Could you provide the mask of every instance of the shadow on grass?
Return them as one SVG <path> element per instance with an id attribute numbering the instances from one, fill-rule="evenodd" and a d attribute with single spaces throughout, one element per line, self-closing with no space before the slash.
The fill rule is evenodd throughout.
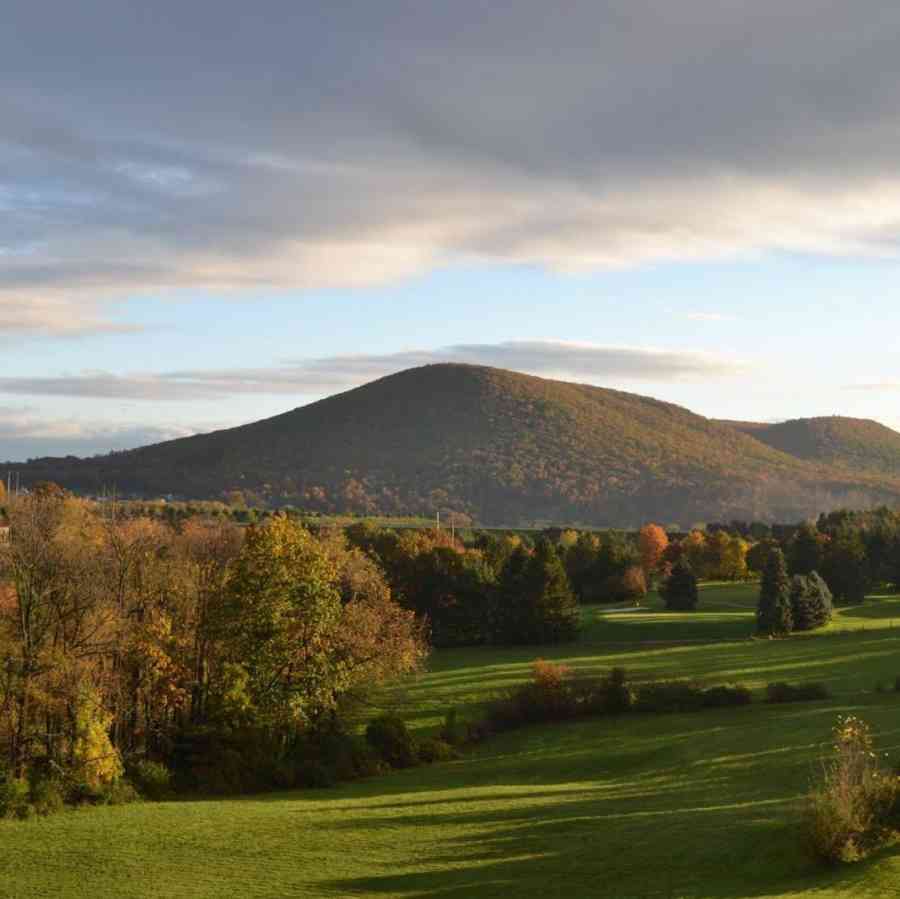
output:
<path id="1" fill-rule="evenodd" d="M 532 795 L 523 796 L 524 808 L 436 815 L 414 814 L 403 818 L 403 824 L 417 829 L 444 823 L 454 835 L 429 854 L 409 859 L 408 869 L 316 883 L 331 895 L 399 895 L 417 899 L 455 895 L 483 899 L 500 896 L 645 897 L 683 897 L 687 899 L 734 899 L 777 895 L 836 886 L 847 889 L 865 880 L 869 869 L 894 853 L 892 849 L 855 868 L 824 869 L 803 854 L 797 831 L 795 806 L 784 800 L 749 800 L 717 804 L 709 801 L 709 791 L 673 791 L 678 808 L 663 807 L 674 800 L 663 789 L 656 797 L 657 808 L 644 808 L 651 791 L 599 801 L 595 798 L 531 806 Z M 396 828 L 397 816 L 376 817 L 364 822 L 348 822 L 347 827 Z M 640 811 L 628 811 L 629 802 L 641 802 Z"/>
<path id="2" fill-rule="evenodd" d="M 891 599 L 881 599 L 869 600 L 858 606 L 839 607 L 839 615 L 838 620 L 847 619 L 886 620 L 896 619 L 897 624 L 900 628 L 900 600 L 893 598 Z"/>

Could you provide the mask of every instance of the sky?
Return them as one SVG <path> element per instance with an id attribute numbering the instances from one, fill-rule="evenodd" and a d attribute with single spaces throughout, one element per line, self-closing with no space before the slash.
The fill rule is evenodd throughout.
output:
<path id="1" fill-rule="evenodd" d="M 625 0 L 564 3 L 382 0 L 372 2 L 104 0 L 11 0 L 0 14 L 0 461 L 69 453 L 89 455 L 257 420 L 414 365 L 459 360 L 628 390 L 679 403 L 710 417 L 767 421 L 830 414 L 870 417 L 900 429 L 900 6 L 887 0 L 754 0 Z"/>

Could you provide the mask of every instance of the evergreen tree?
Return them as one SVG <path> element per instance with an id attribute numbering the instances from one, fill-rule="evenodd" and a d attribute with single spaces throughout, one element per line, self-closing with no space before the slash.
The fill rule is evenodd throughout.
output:
<path id="1" fill-rule="evenodd" d="M 760 634 L 778 635 L 790 633 L 793 627 L 791 604 L 791 586 L 783 553 L 779 548 L 773 548 L 770 552 L 762 577 L 757 613 L 757 628 Z"/>
<path id="2" fill-rule="evenodd" d="M 816 527 L 806 522 L 800 528 L 795 535 L 789 547 L 789 566 L 791 574 L 806 576 L 821 568 L 822 560 L 822 539 Z"/>
<path id="3" fill-rule="evenodd" d="M 670 610 L 691 611 L 695 609 L 698 603 L 698 588 L 697 579 L 687 559 L 680 559 L 674 566 L 671 574 L 662 587 L 660 591 L 666 607 Z"/>
<path id="4" fill-rule="evenodd" d="M 859 527 L 851 523 L 843 523 L 827 543 L 822 564 L 822 574 L 832 593 L 835 604 L 845 605 L 862 603 L 871 585 L 870 570 L 866 549 Z"/>
<path id="5" fill-rule="evenodd" d="M 588 532 L 582 532 L 578 537 L 576 543 L 567 550 L 565 564 L 572 588 L 580 602 L 586 602 L 593 598 L 591 594 L 591 585 L 593 578 L 592 570 L 597 556 L 599 543 L 596 537 Z"/>
<path id="6" fill-rule="evenodd" d="M 541 540 L 531 555 L 522 549 L 517 549 L 511 556 L 503 570 L 498 591 L 498 608 L 495 617 L 498 642 L 517 643 L 550 643 L 573 639 L 577 633 L 579 622 L 579 609 L 564 567 L 554 547 L 549 541 Z"/>
<path id="7" fill-rule="evenodd" d="M 817 572 L 813 571 L 808 575 L 795 575 L 791 583 L 791 606 L 794 631 L 811 630 L 825 625 L 831 617 L 832 609 L 832 595 L 827 585 Z"/>
<path id="8" fill-rule="evenodd" d="M 496 593 L 492 618 L 493 641 L 502 644 L 527 643 L 530 629 L 530 616 L 528 606 L 528 573 L 530 554 L 523 546 L 518 546 L 513 551 L 502 568 Z"/>
<path id="9" fill-rule="evenodd" d="M 528 573 L 529 589 L 532 611 L 532 625 L 536 642 L 549 643 L 574 639 L 577 634 L 580 618 L 577 601 L 573 593 L 564 567 L 553 545 L 548 541 L 540 541 L 530 561 Z"/>

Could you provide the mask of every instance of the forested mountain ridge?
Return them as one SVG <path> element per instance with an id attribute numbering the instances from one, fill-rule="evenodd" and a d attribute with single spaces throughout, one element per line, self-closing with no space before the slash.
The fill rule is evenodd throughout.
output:
<path id="1" fill-rule="evenodd" d="M 857 472 L 813 458 L 798 458 L 735 425 L 710 420 L 678 406 L 631 393 L 545 379 L 487 367 L 443 363 L 407 370 L 328 398 L 252 424 L 89 459 L 45 458 L 18 467 L 26 484 L 43 478 L 86 490 L 108 489 L 145 495 L 174 494 L 189 498 L 216 498 L 236 489 L 267 502 L 327 511 L 430 513 L 456 509 L 487 525 L 562 522 L 625 526 L 649 519 L 685 525 L 696 521 L 741 518 L 793 520 L 841 505 L 862 506 L 900 501 L 900 472 Z"/>
<path id="2" fill-rule="evenodd" d="M 774 448 L 799 458 L 883 475 L 900 476 L 900 433 L 872 420 L 838 416 L 829 416 L 790 420 L 774 424 L 743 422 L 729 423 Z"/>

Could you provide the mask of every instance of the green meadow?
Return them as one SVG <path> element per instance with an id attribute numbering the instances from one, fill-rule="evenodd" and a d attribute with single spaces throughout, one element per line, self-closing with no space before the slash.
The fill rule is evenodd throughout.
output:
<path id="1" fill-rule="evenodd" d="M 531 661 L 538 656 L 567 662 L 577 673 L 600 673 L 621 665 L 635 678 L 695 678 L 709 684 L 742 682 L 760 694 L 768 681 L 826 681 L 834 696 L 828 701 L 776 706 L 763 704 L 685 714 L 602 718 L 505 733 L 450 762 L 329 789 L 224 800 L 200 800 L 76 810 L 43 820 L 0 823 L 0 897 L 513 897 L 879 897 L 900 895 L 900 846 L 889 847 L 861 864 L 824 870 L 803 856 L 797 832 L 798 804 L 819 764 L 837 714 L 857 714 L 875 726 L 881 749 L 900 762 L 900 695 L 892 690 L 900 669 L 900 596 L 873 596 L 861 607 L 841 610 L 826 632 L 775 641 L 752 638 L 756 586 L 706 585 L 696 613 L 665 613 L 653 598 L 640 610 L 584 609 L 584 631 L 579 643 L 545 649 L 469 649 L 437 651 L 426 675 L 384 699 L 421 732 L 437 727 L 448 707 L 474 721 L 487 700 L 529 677 Z"/>

